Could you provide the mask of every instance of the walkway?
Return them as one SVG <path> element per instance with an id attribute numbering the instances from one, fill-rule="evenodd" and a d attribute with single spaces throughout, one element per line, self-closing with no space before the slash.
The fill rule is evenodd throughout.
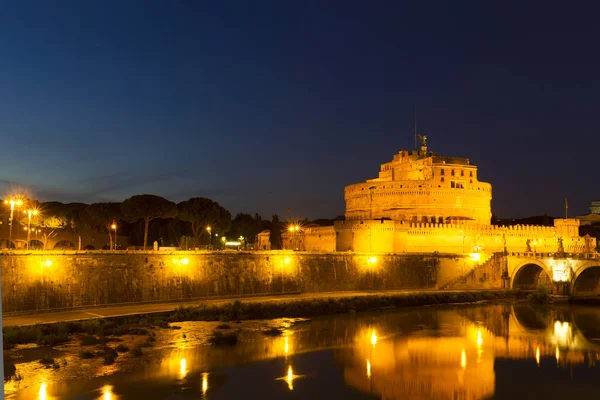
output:
<path id="1" fill-rule="evenodd" d="M 172 311 L 182 306 L 215 305 L 234 302 L 236 298 L 206 300 L 198 299 L 193 301 L 128 305 L 120 305 L 61 311 L 8 316 L 2 317 L 2 326 L 45 324 L 99 318 L 123 316 L 152 313 L 167 312 Z M 355 296 L 386 295 L 423 292 L 431 292 L 442 293 L 444 291 L 432 290 L 404 290 L 382 291 L 330 292 L 303 294 L 293 294 L 242 298 L 238 299 L 246 303 L 265 302 L 275 302 L 321 298 L 339 298 Z"/>

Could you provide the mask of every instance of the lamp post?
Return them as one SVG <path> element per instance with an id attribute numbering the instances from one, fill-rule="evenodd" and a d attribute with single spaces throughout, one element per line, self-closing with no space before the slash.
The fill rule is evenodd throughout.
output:
<path id="1" fill-rule="evenodd" d="M 114 245 L 113 243 L 114 249 L 112 250 L 117 250 L 117 226 L 116 221 L 113 221 L 112 226 L 111 224 L 111 229 L 113 229 L 114 233 Z"/>
<path id="2" fill-rule="evenodd" d="M 30 245 L 30 238 L 31 226 L 30 228 L 31 219 L 32 215 L 37 215 L 38 213 L 38 211 L 34 209 L 35 210 L 30 210 L 27 210 L 28 217 L 27 236 L 27 248 L 29 251 Z"/>
<path id="3" fill-rule="evenodd" d="M 211 226 L 207 226 L 206 229 L 209 234 L 209 250 L 212 249 L 212 230 Z"/>
<path id="4" fill-rule="evenodd" d="M 10 208 L 9 229 L 9 242 L 7 246 L 9 248 L 11 247 L 12 241 L 12 233 L 13 219 L 14 211 L 15 207 L 18 207 L 22 205 L 22 200 L 17 200 L 11 199 L 9 200 L 5 200 L 5 204 L 10 204 Z"/>

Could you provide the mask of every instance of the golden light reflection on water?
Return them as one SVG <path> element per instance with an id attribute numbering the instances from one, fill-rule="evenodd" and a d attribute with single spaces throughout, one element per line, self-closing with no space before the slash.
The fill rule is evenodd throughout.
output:
<path id="1" fill-rule="evenodd" d="M 335 365 L 343 367 L 345 383 L 356 389 L 391 399 L 418 397 L 447 399 L 458 393 L 464 400 L 479 400 L 493 395 L 496 382 L 495 362 L 499 359 L 524 360 L 533 368 L 533 362 L 544 368 L 547 360 L 554 369 L 553 356 L 560 368 L 587 361 L 581 350 L 599 352 L 600 346 L 583 336 L 584 329 L 577 320 L 564 313 L 559 316 L 572 322 L 557 321 L 551 314 L 538 315 L 536 328 L 528 328 L 524 316 L 506 313 L 507 307 L 497 309 L 487 308 L 479 314 L 475 311 L 436 311 L 432 316 L 423 311 L 418 315 L 381 315 L 381 319 L 355 317 L 331 321 L 324 320 L 288 329 L 279 337 L 264 337 L 259 330 L 252 340 L 243 340 L 233 348 L 209 348 L 190 344 L 186 348 L 174 341 L 173 349 L 166 349 L 158 367 L 152 367 L 136 376 L 139 385 L 164 384 L 193 387 L 195 398 L 212 397 L 226 381 L 220 374 L 219 368 L 244 364 L 248 361 L 263 361 L 277 358 L 283 363 L 275 374 L 266 378 L 285 381 L 277 385 L 281 391 L 298 391 L 304 382 L 298 383 L 300 363 L 295 359 L 305 353 L 325 349 L 334 349 Z M 68 398 L 66 389 L 60 387 L 55 376 L 58 372 L 35 368 L 35 382 L 28 382 L 27 395 L 17 398 L 52 400 L 56 398 Z M 110 380 L 111 385 L 101 386 L 105 381 L 91 389 L 97 398 L 116 400 L 124 383 Z M 252 335 L 253 331 L 247 330 L 242 335 Z M 546 358 L 544 366 L 540 365 L 542 356 Z M 127 385 L 134 381 L 127 375 Z M 312 384 L 310 379 L 306 379 L 306 385 Z"/>
<path id="2" fill-rule="evenodd" d="M 293 390 L 293 383 L 294 377 L 293 372 L 291 364 L 288 368 L 288 370 L 286 380 L 290 391 Z"/>
<path id="3" fill-rule="evenodd" d="M 205 395 L 208 389 L 208 373 L 204 372 L 203 374 L 202 372 L 202 394 Z"/>
<path id="4" fill-rule="evenodd" d="M 48 383 L 44 382 L 40 385 L 39 394 L 39 400 L 46 400 L 48 399 L 47 394 L 47 384 Z"/>
<path id="5" fill-rule="evenodd" d="M 115 400 L 115 398 L 113 395 L 113 386 L 111 385 L 104 385 L 102 388 L 102 392 L 103 396 L 102 399 L 105 400 Z"/>
<path id="6" fill-rule="evenodd" d="M 290 391 L 294 390 L 294 381 L 300 378 L 304 377 L 304 375 L 298 375 L 294 374 L 293 369 L 291 365 L 289 365 L 285 376 L 278 378 L 275 379 L 278 380 L 284 380 L 287 384 L 288 388 Z"/>
<path id="7" fill-rule="evenodd" d="M 182 379 L 186 377 L 187 373 L 187 360 L 184 358 L 183 357 L 180 361 L 180 368 L 179 373 L 180 379 Z"/>

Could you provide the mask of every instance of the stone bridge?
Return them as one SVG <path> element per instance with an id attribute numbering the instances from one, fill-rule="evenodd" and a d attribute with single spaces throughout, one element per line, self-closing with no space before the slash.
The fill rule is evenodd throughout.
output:
<path id="1" fill-rule="evenodd" d="M 554 293 L 565 294 L 570 294 L 574 296 L 600 296 L 600 253 L 555 254 L 549 253 L 533 253 L 508 253 L 506 263 L 506 270 L 511 288 L 519 288 L 527 290 L 535 289 L 539 284 L 545 284 L 553 288 Z"/>

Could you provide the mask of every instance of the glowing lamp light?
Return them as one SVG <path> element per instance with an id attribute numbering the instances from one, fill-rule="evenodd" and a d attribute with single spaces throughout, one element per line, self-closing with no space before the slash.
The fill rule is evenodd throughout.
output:
<path id="1" fill-rule="evenodd" d="M 52 266 L 52 261 L 50 260 L 46 260 L 44 263 L 45 266 L 48 267 Z"/>
<path id="2" fill-rule="evenodd" d="M 540 363 L 540 349 L 538 345 L 536 348 L 536 352 L 535 356 L 536 360 L 536 363 L 539 367 Z"/>
<path id="3" fill-rule="evenodd" d="M 369 264 L 375 264 L 377 261 L 377 257 L 373 256 L 370 256 L 368 260 Z"/>
<path id="4" fill-rule="evenodd" d="M 367 378 L 370 379 L 371 377 L 371 365 L 370 360 L 367 359 L 366 362 L 366 368 Z"/>
<path id="5" fill-rule="evenodd" d="M 557 282 L 565 282 L 569 280 L 569 272 L 567 269 L 566 265 L 563 263 L 560 263 L 553 265 L 552 269 L 553 275 L 553 280 Z"/>
<path id="6" fill-rule="evenodd" d="M 181 260 L 181 263 L 185 265 L 187 265 L 189 262 L 190 261 L 186 258 L 185 258 Z"/>
<path id="7" fill-rule="evenodd" d="M 237 241 L 226 241 L 225 244 L 227 246 L 240 246 L 241 244 L 241 242 Z"/>
<path id="8" fill-rule="evenodd" d="M 480 347 L 481 347 L 482 343 L 482 337 L 481 330 L 478 330 L 477 335 L 477 346 Z"/>
<path id="9" fill-rule="evenodd" d="M 480 261 L 481 257 L 481 254 L 479 253 L 471 253 L 470 256 L 470 260 L 476 262 Z"/>
<path id="10" fill-rule="evenodd" d="M 289 257 L 286 257 L 284 261 L 286 264 L 289 264 L 291 261 Z"/>
<path id="11" fill-rule="evenodd" d="M 463 369 L 466 368 L 467 362 L 466 355 L 466 351 L 463 349 L 461 353 L 461 366 Z"/>
<path id="12" fill-rule="evenodd" d="M 117 229 L 117 225 L 113 223 L 111 226 L 111 229 L 116 230 Z"/>

